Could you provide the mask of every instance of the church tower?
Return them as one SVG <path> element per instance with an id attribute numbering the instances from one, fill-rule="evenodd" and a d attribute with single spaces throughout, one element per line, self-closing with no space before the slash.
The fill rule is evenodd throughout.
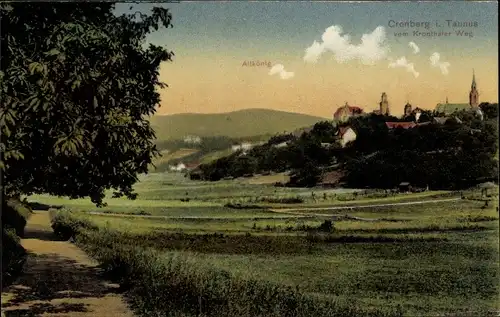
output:
<path id="1" fill-rule="evenodd" d="M 385 92 L 383 92 L 381 98 L 381 100 L 379 104 L 380 108 L 380 114 L 385 115 L 390 115 L 389 103 L 387 99 L 387 96 Z"/>
<path id="2" fill-rule="evenodd" d="M 477 88 L 475 78 L 475 74 L 473 69 L 473 76 L 472 80 L 471 89 L 469 96 L 469 104 L 471 107 L 472 108 L 477 108 L 479 105 L 479 93 L 477 90 Z"/>

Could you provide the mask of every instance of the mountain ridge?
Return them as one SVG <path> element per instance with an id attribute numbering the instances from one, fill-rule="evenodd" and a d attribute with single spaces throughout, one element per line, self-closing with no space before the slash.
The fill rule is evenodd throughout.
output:
<path id="1" fill-rule="evenodd" d="M 286 132 L 291 132 L 297 129 L 313 125 L 318 122 L 328 120 L 327 118 L 305 114 L 264 108 L 249 108 L 230 112 L 218 113 L 185 113 L 165 115 L 155 115 L 150 118 L 151 123 L 156 132 L 158 141 L 165 140 L 181 139 L 189 135 L 194 135 L 202 137 L 215 136 L 226 136 L 235 138 L 248 137 L 259 135 L 274 134 Z"/>

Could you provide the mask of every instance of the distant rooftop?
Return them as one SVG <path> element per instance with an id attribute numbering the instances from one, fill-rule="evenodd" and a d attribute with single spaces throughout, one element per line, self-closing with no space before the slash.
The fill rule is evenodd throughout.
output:
<path id="1" fill-rule="evenodd" d="M 412 128 L 416 126 L 416 123 L 414 122 L 386 122 L 386 126 L 390 129 L 398 128 L 399 127 L 406 129 Z"/>

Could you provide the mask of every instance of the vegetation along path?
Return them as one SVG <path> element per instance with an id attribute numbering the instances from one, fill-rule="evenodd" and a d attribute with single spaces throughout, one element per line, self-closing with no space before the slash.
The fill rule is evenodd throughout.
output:
<path id="1" fill-rule="evenodd" d="M 20 241 L 29 254 L 25 266 L 23 273 L 15 282 L 2 292 L 2 312 L 6 317 L 13 316 L 82 316 L 86 317 L 95 316 L 133 316 L 122 297 L 117 294 L 118 285 L 107 283 L 101 278 L 97 263 L 92 260 L 81 250 L 70 242 L 57 240 L 52 231 L 48 212 L 36 211 L 29 220 L 25 230 L 25 238 Z"/>

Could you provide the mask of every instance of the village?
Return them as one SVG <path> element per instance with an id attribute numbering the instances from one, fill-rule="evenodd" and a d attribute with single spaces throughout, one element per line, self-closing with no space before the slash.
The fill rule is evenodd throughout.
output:
<path id="1" fill-rule="evenodd" d="M 469 103 L 449 103 L 448 97 L 444 103 L 438 103 L 432 112 L 433 116 L 427 120 L 420 120 L 422 114 L 425 110 L 418 107 L 413 107 L 408 101 L 404 106 L 403 116 L 402 117 L 403 121 L 391 122 L 386 122 L 387 129 L 393 129 L 398 128 L 409 129 L 421 125 L 426 125 L 432 122 L 440 124 L 444 124 L 449 120 L 453 120 L 458 123 L 462 121 L 454 114 L 463 110 L 474 111 L 475 115 L 482 119 L 484 115 L 479 105 L 479 93 L 477 89 L 477 85 L 474 72 L 469 95 Z M 346 102 L 344 106 L 338 108 L 334 114 L 333 118 L 335 123 L 340 124 L 348 121 L 352 117 L 360 116 L 370 114 L 364 112 L 363 108 L 356 106 L 351 106 Z M 338 131 L 342 146 L 356 139 L 356 132 L 349 126 L 343 126 Z M 371 113 L 391 116 L 390 106 L 387 94 L 383 91 L 379 104 L 379 108 Z"/>
<path id="2" fill-rule="evenodd" d="M 356 140 L 357 134 L 354 127 L 349 125 L 349 119 L 361 116 L 365 116 L 375 114 L 399 119 L 399 121 L 385 121 L 388 130 L 400 128 L 405 129 L 410 129 L 418 126 L 427 125 L 431 123 L 444 124 L 450 120 L 460 124 L 461 121 L 456 114 L 461 111 L 470 111 L 482 120 L 484 115 L 480 107 L 478 90 L 475 75 L 473 70 L 472 80 L 468 103 L 450 103 L 447 96 L 444 103 L 440 103 L 436 104 L 433 110 L 427 110 L 419 107 L 415 107 L 408 101 L 403 107 L 403 115 L 399 118 L 392 116 L 391 111 L 391 107 L 387 93 L 383 92 L 378 103 L 378 109 L 369 112 L 365 112 L 364 108 L 356 105 L 351 105 L 347 102 L 342 106 L 338 107 L 334 113 L 331 121 L 333 125 L 337 127 L 337 142 L 343 147 Z M 170 171 L 175 172 L 188 172 L 196 169 L 201 163 L 195 161 L 193 162 L 178 162 L 170 167 Z M 232 145 L 231 149 L 233 152 L 240 151 L 244 155 L 251 149 L 266 142 L 244 142 Z M 290 133 L 296 137 L 300 137 L 302 133 L 311 131 L 313 126 L 298 129 Z M 272 146 L 276 148 L 280 148 L 287 147 L 291 142 L 287 140 Z M 321 145 L 326 148 L 332 147 L 331 143 L 323 142 Z M 185 138 L 190 140 L 197 137 L 190 136 Z M 422 117 L 425 112 L 427 115 Z"/>

